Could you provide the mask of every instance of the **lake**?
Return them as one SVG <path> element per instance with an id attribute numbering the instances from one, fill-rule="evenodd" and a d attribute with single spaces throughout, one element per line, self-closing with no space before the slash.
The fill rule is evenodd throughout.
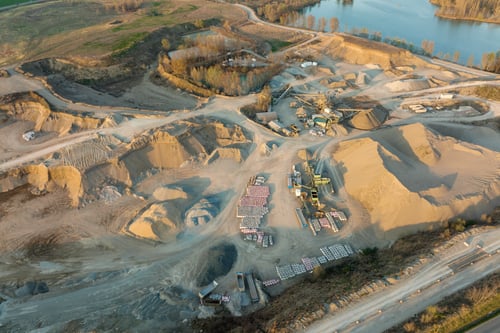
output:
<path id="1" fill-rule="evenodd" d="M 387 37 L 403 39 L 420 47 L 422 40 L 431 40 L 435 41 L 434 55 L 448 53 L 452 58 L 455 51 L 460 52 L 460 63 L 465 64 L 470 55 L 474 55 L 474 64 L 480 64 L 483 53 L 500 51 L 500 25 L 494 24 L 465 21 L 446 20 L 433 16 L 437 7 L 424 0 L 353 0 L 352 4 L 342 4 L 342 1 L 334 0 L 323 0 L 319 4 L 302 10 L 305 16 L 311 15 L 315 16 L 317 22 L 321 17 L 325 17 L 328 23 L 331 17 L 337 17 L 339 21 L 339 31 L 349 32 L 354 28 L 366 28 L 371 32 L 382 32 L 382 39 Z"/>

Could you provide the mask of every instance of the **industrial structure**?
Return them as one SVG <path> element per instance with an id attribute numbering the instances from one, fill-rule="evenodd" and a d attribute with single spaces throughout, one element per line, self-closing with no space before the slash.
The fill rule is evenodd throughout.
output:
<path id="1" fill-rule="evenodd" d="M 289 190 L 293 191 L 296 197 L 301 201 L 302 207 L 295 209 L 295 214 L 300 227 L 305 228 L 309 227 L 313 235 L 317 235 L 322 229 L 328 229 L 338 233 L 342 227 L 347 221 L 346 215 L 341 211 L 332 208 L 328 213 L 324 211 L 324 204 L 321 204 L 319 194 L 319 188 L 330 185 L 330 187 L 327 191 L 334 193 L 330 178 L 324 177 L 321 174 L 320 164 L 317 164 L 315 169 L 307 160 L 303 164 L 303 168 L 305 172 L 305 182 L 307 185 L 303 184 L 304 181 L 301 172 L 296 169 L 295 165 L 292 166 L 292 173 L 287 174 L 287 186 Z"/>

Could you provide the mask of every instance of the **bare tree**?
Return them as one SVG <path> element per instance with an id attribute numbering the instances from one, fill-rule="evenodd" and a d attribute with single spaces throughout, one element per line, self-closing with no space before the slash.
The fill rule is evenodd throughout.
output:
<path id="1" fill-rule="evenodd" d="M 312 15 L 308 15 L 307 18 L 307 28 L 311 30 L 314 28 L 315 24 L 315 16 Z"/>
<path id="2" fill-rule="evenodd" d="M 326 19 L 325 17 L 321 17 L 318 22 L 318 31 L 323 32 L 325 31 L 326 25 Z"/>
<path id="3" fill-rule="evenodd" d="M 330 26 L 330 31 L 332 32 L 336 32 L 338 30 L 339 26 L 339 21 L 336 17 L 332 17 L 329 24 Z"/>
<path id="4" fill-rule="evenodd" d="M 164 38 L 161 40 L 161 44 L 164 51 L 168 51 L 170 48 L 170 44 L 168 39 Z"/>

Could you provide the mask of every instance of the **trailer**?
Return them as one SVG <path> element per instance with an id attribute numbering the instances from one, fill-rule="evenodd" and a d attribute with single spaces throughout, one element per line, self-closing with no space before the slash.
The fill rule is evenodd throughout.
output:
<path id="1" fill-rule="evenodd" d="M 298 208 L 296 208 L 296 214 L 298 221 L 302 228 L 306 228 L 308 224 L 303 214 L 302 209 Z"/>
<path id="2" fill-rule="evenodd" d="M 245 291 L 245 287 L 244 274 L 243 272 L 238 272 L 236 273 L 237 277 L 237 283 L 239 291 L 243 292 Z"/>
<path id="3" fill-rule="evenodd" d="M 203 299 L 206 297 L 212 292 L 213 292 L 218 285 L 218 284 L 215 280 L 207 286 L 201 290 L 199 291 L 198 296 L 201 298 L 199 299 Z"/>
<path id="4" fill-rule="evenodd" d="M 259 295 L 258 295 L 254 280 L 253 275 L 252 273 L 246 273 L 245 275 L 247 282 L 249 290 L 250 297 L 252 302 L 255 303 L 259 301 Z"/>

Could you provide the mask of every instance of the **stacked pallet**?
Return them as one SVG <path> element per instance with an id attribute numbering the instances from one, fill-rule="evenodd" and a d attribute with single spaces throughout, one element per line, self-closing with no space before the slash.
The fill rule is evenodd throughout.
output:
<path id="1" fill-rule="evenodd" d="M 241 218 L 240 225 L 240 230 L 251 228 L 252 229 L 258 229 L 261 223 L 261 219 L 270 211 L 267 206 L 267 199 L 270 194 L 270 190 L 269 186 L 263 185 L 265 178 L 261 176 L 251 178 L 246 189 L 246 194 L 240 198 L 238 207 L 237 208 L 237 218 Z"/>

